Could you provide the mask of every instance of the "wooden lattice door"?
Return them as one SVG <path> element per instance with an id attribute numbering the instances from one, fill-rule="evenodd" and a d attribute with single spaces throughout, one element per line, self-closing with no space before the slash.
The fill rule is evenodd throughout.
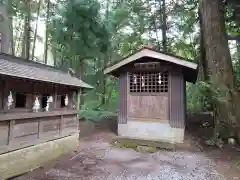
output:
<path id="1" fill-rule="evenodd" d="M 128 118 L 131 119 L 140 120 L 161 121 L 165 121 L 169 119 L 169 114 L 168 81 L 168 71 L 164 72 L 148 72 L 150 73 L 145 72 L 129 73 L 129 82 L 128 105 Z"/>

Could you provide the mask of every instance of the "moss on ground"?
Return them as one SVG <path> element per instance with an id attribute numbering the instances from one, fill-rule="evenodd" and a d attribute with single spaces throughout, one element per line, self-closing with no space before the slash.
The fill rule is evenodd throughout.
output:
<path id="1" fill-rule="evenodd" d="M 115 139 L 110 143 L 114 146 L 120 148 L 130 148 L 141 152 L 146 151 L 150 153 L 154 153 L 158 151 L 160 149 L 170 150 L 174 150 L 175 149 L 175 145 L 173 144 L 162 142 L 155 141 L 143 140 L 136 139 L 120 138 L 119 137 Z"/>

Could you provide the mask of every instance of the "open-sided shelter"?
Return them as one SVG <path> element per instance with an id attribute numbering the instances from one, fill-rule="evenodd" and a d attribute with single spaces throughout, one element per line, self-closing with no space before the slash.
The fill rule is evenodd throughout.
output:
<path id="1" fill-rule="evenodd" d="M 168 54 L 155 51 L 148 47 L 143 47 L 141 50 L 125 58 L 121 61 L 105 69 L 105 74 L 110 74 L 119 78 L 119 90 L 118 125 L 118 135 L 131 138 L 137 138 L 147 140 L 151 140 L 164 141 L 172 143 L 179 143 L 183 142 L 184 138 L 185 117 L 186 111 L 186 81 L 194 83 L 197 77 L 197 71 L 198 67 L 195 63 L 187 61 L 182 58 Z"/>
<path id="2" fill-rule="evenodd" d="M 69 73 L 61 71 L 49 66 L 19 58 L 8 54 L 0 53 L 0 179 L 5 179 L 28 171 L 40 166 L 48 161 L 53 159 L 69 151 L 76 149 L 78 142 L 79 133 L 77 116 L 79 112 L 78 106 L 80 99 L 79 94 L 84 90 L 92 87 Z"/>

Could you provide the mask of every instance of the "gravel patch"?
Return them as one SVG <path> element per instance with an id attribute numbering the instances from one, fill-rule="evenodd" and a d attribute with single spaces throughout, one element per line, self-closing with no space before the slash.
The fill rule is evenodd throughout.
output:
<path id="1" fill-rule="evenodd" d="M 37 170 L 24 176 L 13 179 L 16 180 L 56 180 L 123 180 L 225 180 L 225 178 L 218 172 L 214 169 L 214 164 L 203 152 L 192 152 L 178 151 L 174 152 L 168 151 L 161 151 L 151 154 L 143 154 L 130 149 L 122 149 L 113 147 L 109 144 L 110 140 L 114 135 L 110 133 L 102 132 L 104 133 L 99 133 L 80 141 L 80 149 L 76 154 L 62 160 L 53 167 L 53 168 L 41 170 Z"/>

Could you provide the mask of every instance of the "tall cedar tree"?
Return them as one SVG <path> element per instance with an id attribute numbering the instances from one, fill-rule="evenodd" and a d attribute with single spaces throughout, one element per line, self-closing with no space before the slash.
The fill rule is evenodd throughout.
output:
<path id="1" fill-rule="evenodd" d="M 224 17 L 224 6 L 221 0 L 200 0 L 200 11 L 202 23 L 201 30 L 205 49 L 206 61 L 208 69 L 209 79 L 212 84 L 215 85 L 223 91 L 224 97 L 224 101 L 217 100 L 215 104 L 216 108 L 216 117 L 217 123 L 216 128 L 216 132 L 219 132 L 222 124 L 227 125 L 227 127 L 231 129 L 238 124 L 237 119 L 238 114 L 236 109 L 237 105 L 238 94 L 236 92 L 235 79 L 233 74 L 233 70 L 231 58 L 229 49 L 228 45 L 228 41 L 226 31 Z"/>

